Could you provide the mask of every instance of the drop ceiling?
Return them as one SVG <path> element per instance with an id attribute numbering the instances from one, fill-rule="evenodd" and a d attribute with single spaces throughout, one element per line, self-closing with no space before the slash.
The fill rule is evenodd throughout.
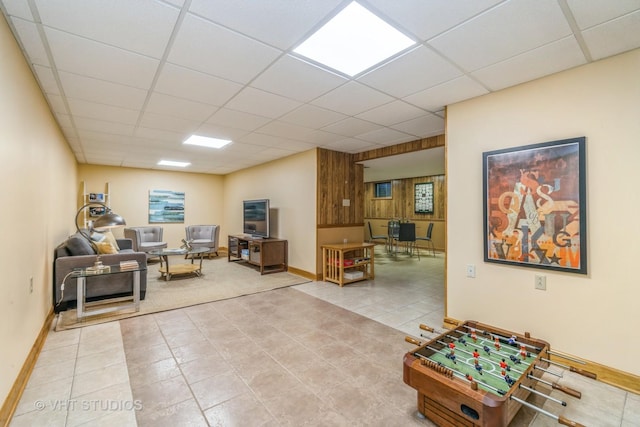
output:
<path id="1" fill-rule="evenodd" d="M 360 152 L 444 133 L 443 107 L 640 47 L 640 0 L 456 0 L 363 0 L 358 2 L 417 42 L 414 47 L 369 70 L 352 77 L 329 71 L 294 56 L 293 49 L 351 2 L 340 0 L 27 0 L 0 0 L 0 6 L 57 120 L 79 163 L 155 169 L 173 169 L 156 165 L 160 159 L 191 162 L 186 171 L 216 174 L 225 174 L 318 147 L 350 153 Z M 235 141 L 221 150 L 182 146 L 182 142 L 192 133 Z"/>

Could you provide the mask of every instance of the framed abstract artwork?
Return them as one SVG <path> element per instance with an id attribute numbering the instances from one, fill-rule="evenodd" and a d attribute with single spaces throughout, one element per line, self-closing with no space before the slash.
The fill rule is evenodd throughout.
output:
<path id="1" fill-rule="evenodd" d="M 149 195 L 149 223 L 184 223 L 185 207 L 185 193 L 176 191 L 164 190 L 150 190 Z"/>
<path id="2" fill-rule="evenodd" d="M 492 262 L 510 265 L 587 274 L 585 136 L 483 153 L 484 257 L 485 262 Z"/>
<path id="3" fill-rule="evenodd" d="M 433 213 L 433 201 L 433 182 L 426 183 L 416 183 L 414 189 L 414 209 L 415 213 Z"/>

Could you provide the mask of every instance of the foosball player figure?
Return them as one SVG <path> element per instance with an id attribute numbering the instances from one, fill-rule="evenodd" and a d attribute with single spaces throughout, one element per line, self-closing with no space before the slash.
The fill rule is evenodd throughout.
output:
<path id="1" fill-rule="evenodd" d="M 481 375 L 483 375 L 482 370 L 482 365 L 480 364 L 478 359 L 475 359 L 475 368 L 477 372 Z"/>
<path id="2" fill-rule="evenodd" d="M 469 335 L 470 335 L 471 339 L 475 342 L 473 343 L 477 342 L 477 335 L 475 329 L 472 329 Z"/>
<path id="3" fill-rule="evenodd" d="M 474 350 L 472 354 L 475 359 L 478 359 L 480 356 L 479 352 L 476 350 Z"/>
<path id="4" fill-rule="evenodd" d="M 510 387 L 516 382 L 507 375 L 505 375 L 504 378 L 506 382 L 509 386 Z"/>
<path id="5" fill-rule="evenodd" d="M 450 350 L 452 351 L 447 355 L 444 356 L 449 359 L 455 364 L 457 364 L 456 361 L 455 351 L 454 350 Z"/>
<path id="6" fill-rule="evenodd" d="M 510 357 L 511 361 L 515 364 L 521 364 L 520 359 L 519 359 L 515 356 L 513 355 L 508 356 Z"/>
<path id="7" fill-rule="evenodd" d="M 506 362 L 504 358 L 503 358 L 499 364 L 502 370 L 505 371 L 510 371 L 510 367 Z"/>
<path id="8" fill-rule="evenodd" d="M 490 355 L 490 351 L 491 351 L 489 347 L 485 345 L 484 347 L 483 345 L 483 350 L 486 352 L 488 356 Z"/>
<path id="9" fill-rule="evenodd" d="M 526 349 L 524 345 L 521 345 L 520 350 L 520 354 L 523 359 L 526 359 L 527 355 L 527 353 Z"/>
<path id="10" fill-rule="evenodd" d="M 453 351 L 455 349 L 455 345 L 454 342 L 450 342 L 449 344 L 448 342 L 448 347 Z"/>
<path id="11" fill-rule="evenodd" d="M 517 341 L 517 337 L 514 335 L 513 335 L 509 338 L 508 343 L 509 345 L 514 346 L 516 345 Z"/>
<path id="12" fill-rule="evenodd" d="M 474 381 L 473 377 L 469 374 L 466 374 L 466 378 L 467 380 L 472 382 Z"/>
<path id="13" fill-rule="evenodd" d="M 496 349 L 496 351 L 499 351 L 501 347 L 501 345 L 500 341 L 498 337 L 495 337 L 495 340 L 494 345 Z"/>
<path id="14" fill-rule="evenodd" d="M 463 336 L 459 338 L 458 341 L 460 343 L 466 346 L 466 341 Z"/>

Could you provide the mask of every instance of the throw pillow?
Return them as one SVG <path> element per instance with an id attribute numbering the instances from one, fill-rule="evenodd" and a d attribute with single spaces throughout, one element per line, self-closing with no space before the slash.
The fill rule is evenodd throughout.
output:
<path id="1" fill-rule="evenodd" d="M 107 237 L 103 234 L 98 232 L 93 232 L 90 237 L 95 242 L 101 242 L 105 240 L 106 238 Z"/>
<path id="2" fill-rule="evenodd" d="M 75 234 L 68 239 L 66 245 L 68 250 L 72 256 L 85 255 L 95 255 L 96 253 L 94 249 L 88 241 L 83 237 L 77 234 Z"/>
<path id="3" fill-rule="evenodd" d="M 105 241 L 109 242 L 114 248 L 115 248 L 116 252 L 120 250 L 115 237 L 112 233 L 111 231 L 106 231 L 102 233 L 105 237 Z"/>
<path id="4" fill-rule="evenodd" d="M 107 241 L 102 241 L 104 242 L 96 242 L 95 245 L 97 246 L 99 255 L 100 254 L 114 254 L 118 253 L 118 251 L 111 243 Z"/>

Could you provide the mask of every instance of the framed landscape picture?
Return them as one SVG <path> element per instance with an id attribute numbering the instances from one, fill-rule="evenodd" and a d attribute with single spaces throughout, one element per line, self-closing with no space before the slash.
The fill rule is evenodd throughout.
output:
<path id="1" fill-rule="evenodd" d="M 587 274 L 585 137 L 554 141 L 483 153 L 484 254 L 484 261 L 520 266 Z"/>

